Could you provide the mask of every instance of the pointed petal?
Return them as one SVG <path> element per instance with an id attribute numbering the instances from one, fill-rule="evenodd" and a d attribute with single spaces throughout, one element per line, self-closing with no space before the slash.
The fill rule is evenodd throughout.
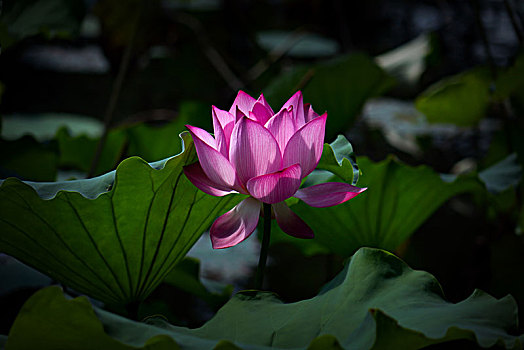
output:
<path id="1" fill-rule="evenodd" d="M 329 207 L 343 203 L 355 197 L 367 189 L 368 188 L 359 188 L 346 183 L 336 183 L 323 183 L 298 190 L 294 196 L 295 197 L 300 199 L 312 207 Z"/>
<path id="2" fill-rule="evenodd" d="M 253 198 L 250 197 L 245 199 L 230 211 L 217 218 L 210 229 L 210 233 L 213 249 L 220 249 L 233 246 L 248 238 L 255 229 L 258 223 L 260 212 L 260 202 Z"/>
<path id="3" fill-rule="evenodd" d="M 231 135 L 231 132 L 233 128 L 236 121 L 236 117 L 232 114 L 226 111 L 220 109 L 213 106 L 213 113 L 214 115 L 217 119 L 221 126 L 224 131 L 225 136 L 227 140 L 229 140 Z"/>
<path id="4" fill-rule="evenodd" d="M 189 125 L 185 125 L 189 130 L 191 134 L 196 136 L 201 141 L 202 141 L 209 146 L 215 149 L 216 149 L 216 142 L 214 138 L 206 131 L 198 127 L 196 127 Z"/>
<path id="5" fill-rule="evenodd" d="M 265 126 L 272 134 L 275 138 L 280 148 L 282 155 L 289 140 L 295 132 L 294 125 L 292 118 L 292 111 L 284 109 L 275 114 L 271 119 L 269 119 Z"/>
<path id="6" fill-rule="evenodd" d="M 209 179 L 223 188 L 228 188 L 233 189 L 236 182 L 236 174 L 235 170 L 227 158 L 221 153 L 204 141 L 193 131 L 199 128 L 196 128 L 188 126 L 189 132 L 191 133 L 201 167 Z"/>
<path id="7" fill-rule="evenodd" d="M 301 170 L 299 165 L 295 164 L 283 170 L 273 173 L 259 176 L 249 179 L 246 186 L 250 194 L 255 198 L 265 203 L 273 204 L 283 201 L 288 198 L 292 197 L 299 188 L 301 183 Z"/>
<path id="8" fill-rule="evenodd" d="M 304 107 L 305 119 L 306 123 L 320 116 L 317 114 L 313 109 L 311 105 L 312 104 L 305 104 Z"/>
<path id="9" fill-rule="evenodd" d="M 212 114 L 214 133 L 216 144 L 216 149 L 221 153 L 228 159 L 229 145 L 229 141 L 232 129 L 234 125 L 234 117 L 227 112 L 220 110 L 213 106 L 212 109 Z M 220 119 L 222 119 L 226 126 L 226 129 L 224 129 L 224 125 Z M 228 135 L 226 134 L 226 130 L 230 134 Z"/>
<path id="10" fill-rule="evenodd" d="M 252 97 L 246 93 L 240 90 L 237 95 L 229 111 L 231 114 L 235 115 L 237 107 L 243 114 L 247 116 L 252 109 L 254 104 L 256 103 L 256 100 Z"/>
<path id="11" fill-rule="evenodd" d="M 299 217 L 289 208 L 285 202 L 281 202 L 272 205 L 277 223 L 282 230 L 289 235 L 294 237 L 307 239 L 310 238 L 314 238 L 314 234 L 311 228 Z"/>
<path id="12" fill-rule="evenodd" d="M 262 92 L 257 101 L 258 102 L 259 102 L 263 105 L 270 111 L 271 115 L 273 115 L 275 114 L 273 110 L 269 104 L 266 100 L 263 94 Z"/>
<path id="13" fill-rule="evenodd" d="M 320 159 L 322 153 L 325 133 L 325 126 L 327 115 L 326 113 L 320 117 L 314 119 L 298 130 L 289 140 L 286 146 L 283 157 L 283 167 L 298 163 L 300 164 L 302 171 L 302 176 L 305 177 L 313 171 L 317 165 Z"/>
<path id="14" fill-rule="evenodd" d="M 249 115 L 250 113 L 245 114 L 240 110 L 238 106 L 237 106 L 234 113 L 235 117 L 235 123 L 239 121 L 241 118 L 245 117 L 249 117 Z"/>
<path id="15" fill-rule="evenodd" d="M 230 188 L 223 187 L 215 183 L 209 179 L 202 169 L 201 165 L 197 162 L 183 168 L 184 173 L 191 183 L 204 192 L 213 196 L 224 196 L 228 194 L 233 193 Z"/>
<path id="16" fill-rule="evenodd" d="M 232 133 L 230 148 L 229 152 L 231 161 L 235 168 L 240 181 L 244 186 L 249 179 L 257 176 L 275 172 L 281 169 L 282 158 L 277 141 L 269 131 L 257 122 L 247 118 L 243 118 L 236 123 Z"/>
<path id="17" fill-rule="evenodd" d="M 271 110 L 270 110 L 260 102 L 256 102 L 253 107 L 252 112 L 259 123 L 263 125 L 271 118 L 273 114 Z"/>
<path id="18" fill-rule="evenodd" d="M 301 127 L 305 124 L 304 108 L 303 103 L 303 97 L 301 91 L 297 91 L 283 106 L 282 109 L 286 109 L 291 106 L 293 107 L 294 118 L 296 127 L 297 129 Z"/>

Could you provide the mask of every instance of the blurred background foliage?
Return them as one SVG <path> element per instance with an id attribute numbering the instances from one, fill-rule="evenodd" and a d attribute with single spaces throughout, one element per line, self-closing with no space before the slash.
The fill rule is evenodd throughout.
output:
<path id="1" fill-rule="evenodd" d="M 524 221 L 522 170 L 524 163 L 524 57 L 523 2 L 507 0 L 435 1 L 379 0 L 358 2 L 306 0 L 253 1 L 241 0 L 3 0 L 0 18 L 0 111 L 1 117 L 0 178 L 14 176 L 24 180 L 50 181 L 89 177 L 112 171 L 122 159 L 136 154 L 151 163 L 181 152 L 179 134 L 187 123 L 211 130 L 211 104 L 226 110 L 240 88 L 255 96 L 263 92 L 275 110 L 296 90 L 301 90 L 318 113 L 328 111 L 326 142 L 333 142 L 339 133 L 348 137 L 362 173 L 358 185 L 370 187 L 366 193 L 342 206 L 318 210 L 296 203 L 296 213 L 309 220 L 318 233 L 315 241 L 298 241 L 276 232 L 273 237 L 272 256 L 267 286 L 289 301 L 310 297 L 342 268 L 341 262 L 361 246 L 381 247 L 395 252 L 415 268 L 429 271 L 439 279 L 450 301 L 462 300 L 478 287 L 498 297 L 511 293 L 524 308 L 524 244 L 522 236 Z M 248 286 L 253 257 L 246 258 L 238 273 L 226 272 L 234 254 L 239 260 L 256 250 L 256 242 L 243 244 L 227 253 L 208 253 L 208 240 L 196 245 L 192 254 L 203 262 L 187 261 L 145 303 L 140 314 L 164 313 L 172 323 L 195 326 L 211 316 L 232 291 Z M 7 334 L 9 324 L 31 288 L 50 282 L 3 256 L 0 267 L 14 287 L 1 292 L 0 309 L 9 310 L 2 321 L 0 334 Z M 173 295 L 193 295 L 193 303 L 174 303 Z M 336 224 L 322 221 L 324 210 L 340 219 Z M 9 272 L 16 268 L 25 271 L 21 287 L 19 274 Z"/>

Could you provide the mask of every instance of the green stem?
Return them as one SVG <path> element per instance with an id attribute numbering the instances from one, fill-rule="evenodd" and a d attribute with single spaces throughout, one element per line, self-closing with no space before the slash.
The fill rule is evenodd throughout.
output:
<path id="1" fill-rule="evenodd" d="M 264 272 L 266 264 L 269 246 L 270 241 L 271 223 L 271 204 L 263 203 L 264 223 L 264 228 L 261 249 L 259 261 L 256 273 L 255 284 L 255 289 L 261 290 L 262 288 L 264 276 Z"/>

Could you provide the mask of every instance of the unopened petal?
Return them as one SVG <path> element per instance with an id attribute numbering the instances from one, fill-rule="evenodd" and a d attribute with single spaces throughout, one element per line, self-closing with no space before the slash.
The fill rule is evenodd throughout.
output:
<path id="1" fill-rule="evenodd" d="M 229 140 L 226 136 L 222 125 L 218 117 L 214 105 L 212 111 L 212 116 L 214 133 L 216 144 L 216 149 L 221 153 L 228 159 L 229 144 Z"/>
<path id="2" fill-rule="evenodd" d="M 297 91 L 283 106 L 282 109 L 288 109 L 291 105 L 293 109 L 293 116 L 297 130 L 300 127 L 305 124 L 305 118 L 304 114 L 303 97 L 301 91 Z"/>
<path id="3" fill-rule="evenodd" d="M 292 112 L 286 109 L 282 109 L 282 110 L 269 119 L 265 126 L 272 134 L 276 139 L 282 153 L 283 155 L 286 146 L 289 140 L 295 132 L 294 123 L 292 119 Z"/>
<path id="4" fill-rule="evenodd" d="M 236 172 L 229 160 L 221 153 L 202 140 L 198 135 L 193 132 L 196 128 L 187 126 L 192 136 L 200 164 L 204 172 L 210 180 L 224 188 L 228 188 L 233 189 L 236 183 Z"/>
<path id="5" fill-rule="evenodd" d="M 257 102 L 258 102 L 265 106 L 271 113 L 271 115 L 274 115 L 275 113 L 274 114 L 273 110 L 269 104 L 266 100 L 262 92 L 261 94 L 257 100 Z"/>
<path id="6" fill-rule="evenodd" d="M 259 123 L 263 125 L 271 118 L 273 114 L 272 111 L 265 106 L 260 102 L 256 102 L 253 107 L 252 112 L 255 118 Z"/>
<path id="7" fill-rule="evenodd" d="M 297 191 L 294 197 L 299 198 L 307 204 L 313 207 L 329 207 L 343 203 L 355 197 L 367 189 L 368 188 L 359 188 L 346 183 L 337 183 L 334 182 L 330 183 L 324 183 L 301 189 Z"/>
<path id="8" fill-rule="evenodd" d="M 281 202 L 272 205 L 277 223 L 282 230 L 287 234 L 298 238 L 309 239 L 314 237 L 314 234 L 311 228 L 298 216 L 289 208 L 285 202 Z"/>
<path id="9" fill-rule="evenodd" d="M 305 119 L 306 123 L 320 116 L 317 114 L 313 109 L 311 105 L 312 104 L 305 104 L 304 107 Z"/>
<path id="10" fill-rule="evenodd" d="M 215 135 L 215 139 L 217 143 L 217 149 L 227 157 L 232 129 L 233 129 L 236 119 L 232 114 L 226 111 L 221 110 L 214 106 L 212 108 L 213 126 Z M 226 150 L 223 150 L 225 146 Z M 222 134 L 222 136 L 219 135 Z"/>
<path id="11" fill-rule="evenodd" d="M 229 111 L 231 114 L 236 115 L 237 113 L 237 107 L 244 115 L 248 116 L 250 111 L 252 110 L 253 106 L 256 102 L 256 100 L 248 94 L 243 91 L 240 90 L 237 95 Z"/>
<path id="12" fill-rule="evenodd" d="M 215 196 L 223 196 L 235 192 L 228 188 L 223 187 L 209 179 L 202 169 L 201 165 L 197 162 L 183 168 L 184 173 L 191 183 L 204 192 L 210 195 Z"/>
<path id="13" fill-rule="evenodd" d="M 198 127 L 193 126 L 189 125 L 185 125 L 189 130 L 191 134 L 197 137 L 197 138 L 216 150 L 216 140 L 206 131 Z"/>
<path id="14" fill-rule="evenodd" d="M 232 135 L 229 153 L 231 162 L 235 168 L 240 181 L 244 186 L 249 179 L 257 176 L 275 172 L 281 169 L 282 158 L 278 143 L 268 130 L 258 123 L 248 118 L 243 118 L 236 123 Z"/>
<path id="15" fill-rule="evenodd" d="M 245 199 L 230 211 L 217 218 L 209 230 L 213 248 L 218 249 L 227 248 L 235 245 L 241 242 L 250 236 L 255 229 L 258 223 L 261 203 L 252 197 Z"/>
<path id="16" fill-rule="evenodd" d="M 274 204 L 282 201 L 293 196 L 300 186 L 301 180 L 301 170 L 299 165 L 295 164 L 283 170 L 274 173 L 258 176 L 250 179 L 247 183 L 247 189 L 250 194 L 257 199 L 265 203 Z"/>
<path id="17" fill-rule="evenodd" d="M 316 167 L 320 159 L 322 153 L 325 133 L 325 126 L 327 115 L 326 113 L 320 117 L 314 119 L 301 128 L 289 139 L 283 155 L 283 167 L 298 163 L 301 167 L 303 177 L 309 175 Z"/>

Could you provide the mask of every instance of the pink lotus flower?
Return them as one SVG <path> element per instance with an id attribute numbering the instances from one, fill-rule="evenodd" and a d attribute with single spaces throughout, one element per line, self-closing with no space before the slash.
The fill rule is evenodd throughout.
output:
<path id="1" fill-rule="evenodd" d="M 251 235 L 258 223 L 262 203 L 271 204 L 278 224 L 283 231 L 292 236 L 302 238 L 313 238 L 313 233 L 310 227 L 291 210 L 284 201 L 291 197 L 295 197 L 314 207 L 328 207 L 342 203 L 354 197 L 365 190 L 345 183 L 324 183 L 300 189 L 301 181 L 315 169 L 320 159 L 323 148 L 327 113 L 319 116 L 309 104 L 304 105 L 301 91 L 295 93 L 284 105 L 278 113 L 274 113 L 262 94 L 257 100 L 240 90 L 229 111 L 220 110 L 213 105 L 212 110 L 214 137 L 204 130 L 194 126 L 186 125 L 192 136 L 200 162 L 184 167 L 185 174 L 194 185 L 204 192 L 214 196 L 223 196 L 236 191 L 250 196 L 215 221 L 211 227 L 210 232 L 213 248 L 226 248 L 236 245 Z"/>

